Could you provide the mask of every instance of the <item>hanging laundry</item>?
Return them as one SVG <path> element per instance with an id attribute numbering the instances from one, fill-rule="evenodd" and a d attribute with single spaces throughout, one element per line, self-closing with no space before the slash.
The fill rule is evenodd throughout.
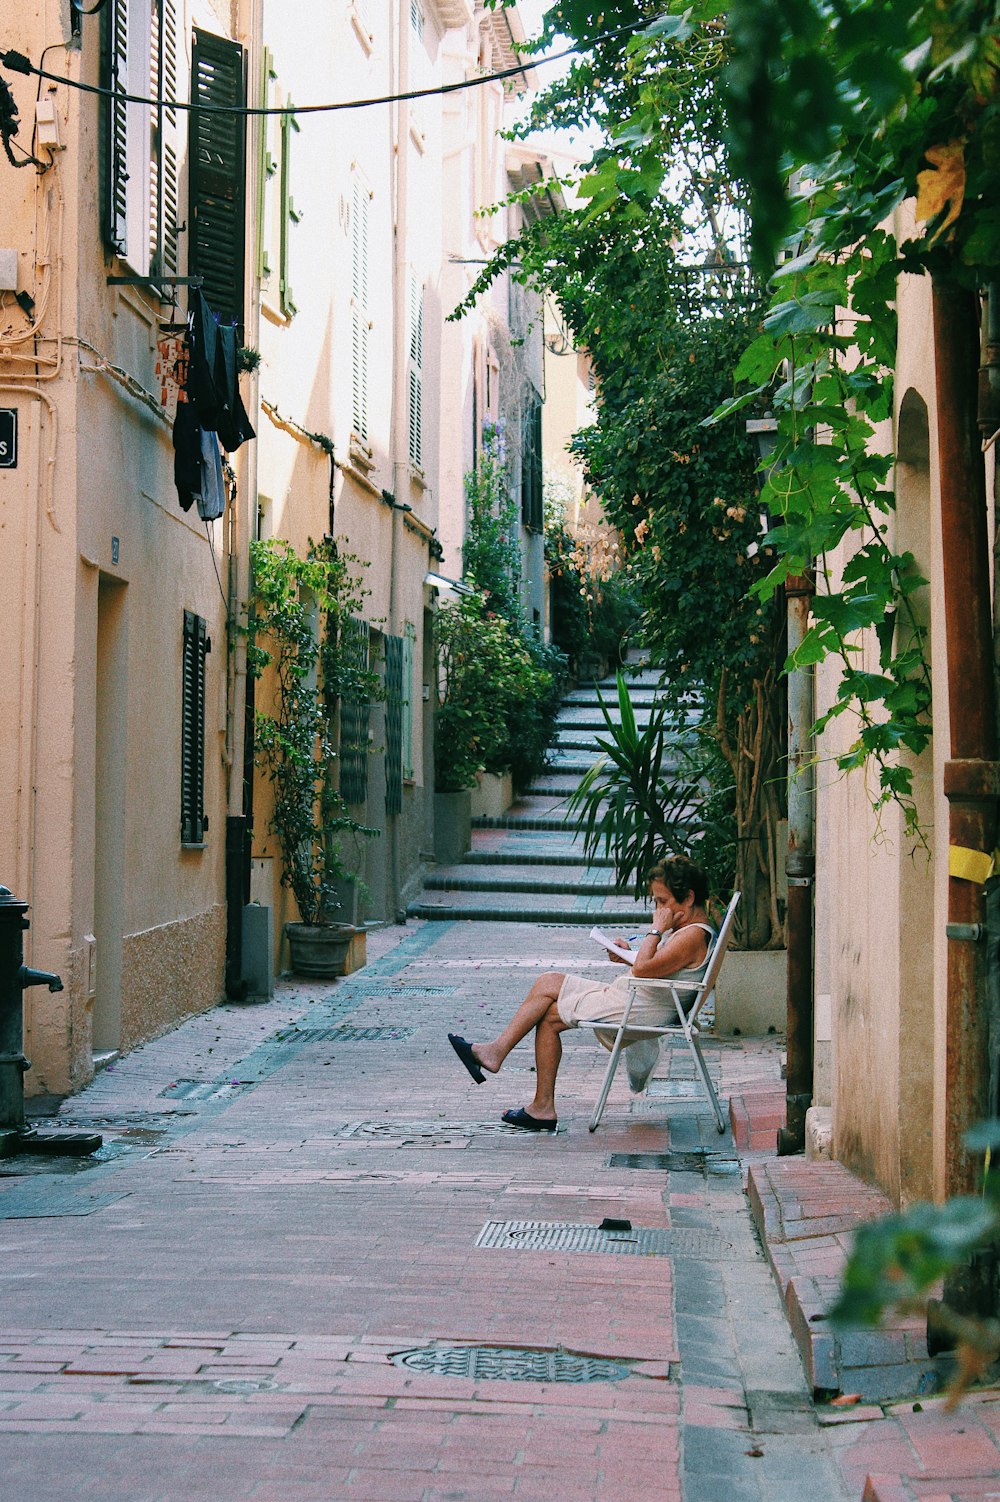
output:
<path id="1" fill-rule="evenodd" d="M 181 507 L 185 512 L 190 509 L 201 489 L 202 462 L 201 433 L 193 404 L 185 400 L 179 400 L 172 433 L 174 450 L 174 479 Z"/>
<path id="2" fill-rule="evenodd" d="M 226 495 L 219 444 L 231 453 L 255 435 L 239 393 L 237 331 L 235 325 L 220 325 L 200 290 L 194 290 L 186 335 L 186 358 L 174 363 L 181 380 L 173 429 L 174 476 L 181 508 L 187 512 L 197 500 L 199 515 L 206 521 L 224 514 Z"/>
<path id="3" fill-rule="evenodd" d="M 224 515 L 226 494 L 220 449 L 216 434 L 210 430 L 200 429 L 201 469 L 200 493 L 196 497 L 199 517 L 205 521 L 213 520 Z"/>
<path id="4" fill-rule="evenodd" d="M 220 326 L 201 290 L 194 292 L 190 324 L 190 364 L 187 386 L 189 398 L 197 408 L 200 426 L 218 432 L 220 441 L 230 453 L 256 435 L 243 405 L 238 386 L 237 353 L 237 331 L 234 325 Z"/>

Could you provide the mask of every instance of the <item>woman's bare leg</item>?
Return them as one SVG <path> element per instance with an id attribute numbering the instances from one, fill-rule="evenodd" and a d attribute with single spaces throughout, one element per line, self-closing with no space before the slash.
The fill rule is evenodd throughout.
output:
<path id="1" fill-rule="evenodd" d="M 558 972 L 546 972 L 533 985 L 506 1028 L 491 1042 L 472 1045 L 473 1054 L 485 1070 L 494 1074 L 499 1070 L 504 1060 L 514 1047 L 536 1027 L 553 1007 L 565 976 Z"/>
<path id="2" fill-rule="evenodd" d="M 530 1115 L 541 1120 L 552 1120 L 556 1118 L 554 1095 L 555 1081 L 562 1055 L 561 1032 L 568 1026 L 560 1018 L 554 1003 L 536 1026 L 535 1035 L 536 1085 L 534 1098 L 529 1109 Z"/>

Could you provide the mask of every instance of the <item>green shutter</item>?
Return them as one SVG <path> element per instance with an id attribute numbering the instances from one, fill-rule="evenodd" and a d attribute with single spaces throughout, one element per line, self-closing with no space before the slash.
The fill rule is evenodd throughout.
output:
<path id="1" fill-rule="evenodd" d="M 222 322 L 244 324 L 246 129 L 246 117 L 240 114 L 215 114 L 193 108 L 190 113 L 189 168 L 189 274 L 201 277 L 204 296 Z M 193 105 L 245 106 L 247 98 L 245 56 L 242 46 L 195 28 L 192 58 L 191 101 Z"/>
<path id="2" fill-rule="evenodd" d="M 403 687 L 403 638 L 389 634 L 385 640 L 386 735 L 385 768 L 386 783 L 385 802 L 387 815 L 398 815 L 402 809 L 402 709 Z"/>
<path id="3" fill-rule="evenodd" d="M 340 794 L 348 804 L 363 804 L 367 798 L 367 779 L 370 706 L 368 700 L 344 694 L 340 707 Z M 364 671 L 369 668 L 370 646 L 370 628 L 366 622 L 349 617 L 340 623 L 340 648 L 345 666 Z"/>

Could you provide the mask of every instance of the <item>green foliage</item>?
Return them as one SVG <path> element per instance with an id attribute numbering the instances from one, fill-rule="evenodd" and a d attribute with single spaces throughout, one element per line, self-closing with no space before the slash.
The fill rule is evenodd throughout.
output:
<path id="1" fill-rule="evenodd" d="M 517 622 L 521 617 L 520 589 L 522 576 L 517 505 L 511 491 L 503 419 L 497 423 L 484 422 L 480 455 L 475 469 L 465 476 L 467 511 L 466 539 L 463 548 L 463 567 L 465 578 L 487 598 L 490 608 L 512 622 Z"/>
<path id="2" fill-rule="evenodd" d="M 518 781 L 538 770 L 532 759 L 540 738 L 547 741 L 539 727 L 544 723 L 554 695 L 557 706 L 559 689 L 543 648 L 534 651 L 512 622 L 491 609 L 485 595 L 478 590 L 439 610 L 434 624 L 441 682 L 435 725 L 436 791 L 455 791 L 474 786 L 479 771 L 495 773 L 514 771 Z"/>
<path id="3" fill-rule="evenodd" d="M 353 574 L 360 560 L 340 552 L 332 538 L 310 544 L 305 558 L 299 557 L 285 539 L 252 542 L 253 604 L 248 630 L 248 672 L 254 679 L 273 672 L 274 702 L 272 711 L 257 710 L 255 721 L 255 759 L 273 785 L 273 810 L 270 826 L 279 843 L 282 859 L 281 883 L 292 891 L 304 924 L 330 922 L 337 905 L 334 893 L 339 882 L 353 875 L 341 864 L 340 845 L 345 834 L 368 837 L 378 833 L 354 821 L 337 790 L 335 772 L 335 719 L 339 696 L 377 697 L 380 691 L 377 674 L 356 666 L 339 648 L 341 622 L 360 608 L 365 593 Z"/>
<path id="4" fill-rule="evenodd" d="M 516 787 L 526 787 L 542 768 L 552 739 L 565 677 L 566 660 L 556 647 L 546 647 L 525 619 L 520 597 L 521 569 L 517 507 L 511 493 L 503 423 L 484 424 L 482 449 L 476 468 L 466 476 L 467 524 L 463 556 L 464 572 L 473 592 L 438 611 L 435 628 L 441 686 L 435 724 L 435 783 L 440 793 L 474 787 L 478 772 L 511 773 Z"/>
<path id="5" fill-rule="evenodd" d="M 832 1325 L 843 1328 L 878 1325 L 888 1311 L 912 1312 L 926 1310 L 941 1280 L 964 1272 L 972 1258 L 995 1255 L 1000 1243 L 1000 1174 L 991 1168 L 991 1154 L 1000 1144 L 1000 1120 L 985 1121 L 964 1135 L 965 1145 L 972 1151 L 985 1154 L 981 1197 L 957 1196 L 941 1204 L 917 1203 L 904 1212 L 861 1226 L 856 1233 L 837 1300 L 828 1314 Z M 1000 1318 L 957 1312 L 945 1300 L 932 1304 L 935 1329 L 959 1355 L 952 1395 L 954 1404 L 967 1384 L 1000 1355 Z"/>
<path id="6" fill-rule="evenodd" d="M 608 530 L 581 524 L 572 532 L 567 525 L 565 499 L 559 495 L 559 482 L 547 478 L 545 506 L 545 559 L 549 575 L 552 640 L 566 656 L 572 669 L 577 671 L 581 662 L 597 660 L 613 664 L 622 657 L 626 643 L 640 613 L 640 602 L 630 569 L 622 564 L 623 552 L 618 538 Z"/>

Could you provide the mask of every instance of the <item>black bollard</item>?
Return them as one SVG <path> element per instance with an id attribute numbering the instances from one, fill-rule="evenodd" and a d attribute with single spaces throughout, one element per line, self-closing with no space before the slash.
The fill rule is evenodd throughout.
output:
<path id="1" fill-rule="evenodd" d="M 62 991 L 63 983 L 58 975 L 27 968 L 23 962 L 23 932 L 29 927 L 27 903 L 15 897 L 7 887 L 0 885 L 0 1158 L 26 1152 L 64 1153 L 70 1155 L 88 1154 L 100 1147 L 103 1139 L 96 1133 L 37 1132 L 26 1127 L 24 1110 L 24 1075 L 31 1065 L 23 1052 L 23 990 L 30 986 L 46 984 L 51 992 Z"/>

